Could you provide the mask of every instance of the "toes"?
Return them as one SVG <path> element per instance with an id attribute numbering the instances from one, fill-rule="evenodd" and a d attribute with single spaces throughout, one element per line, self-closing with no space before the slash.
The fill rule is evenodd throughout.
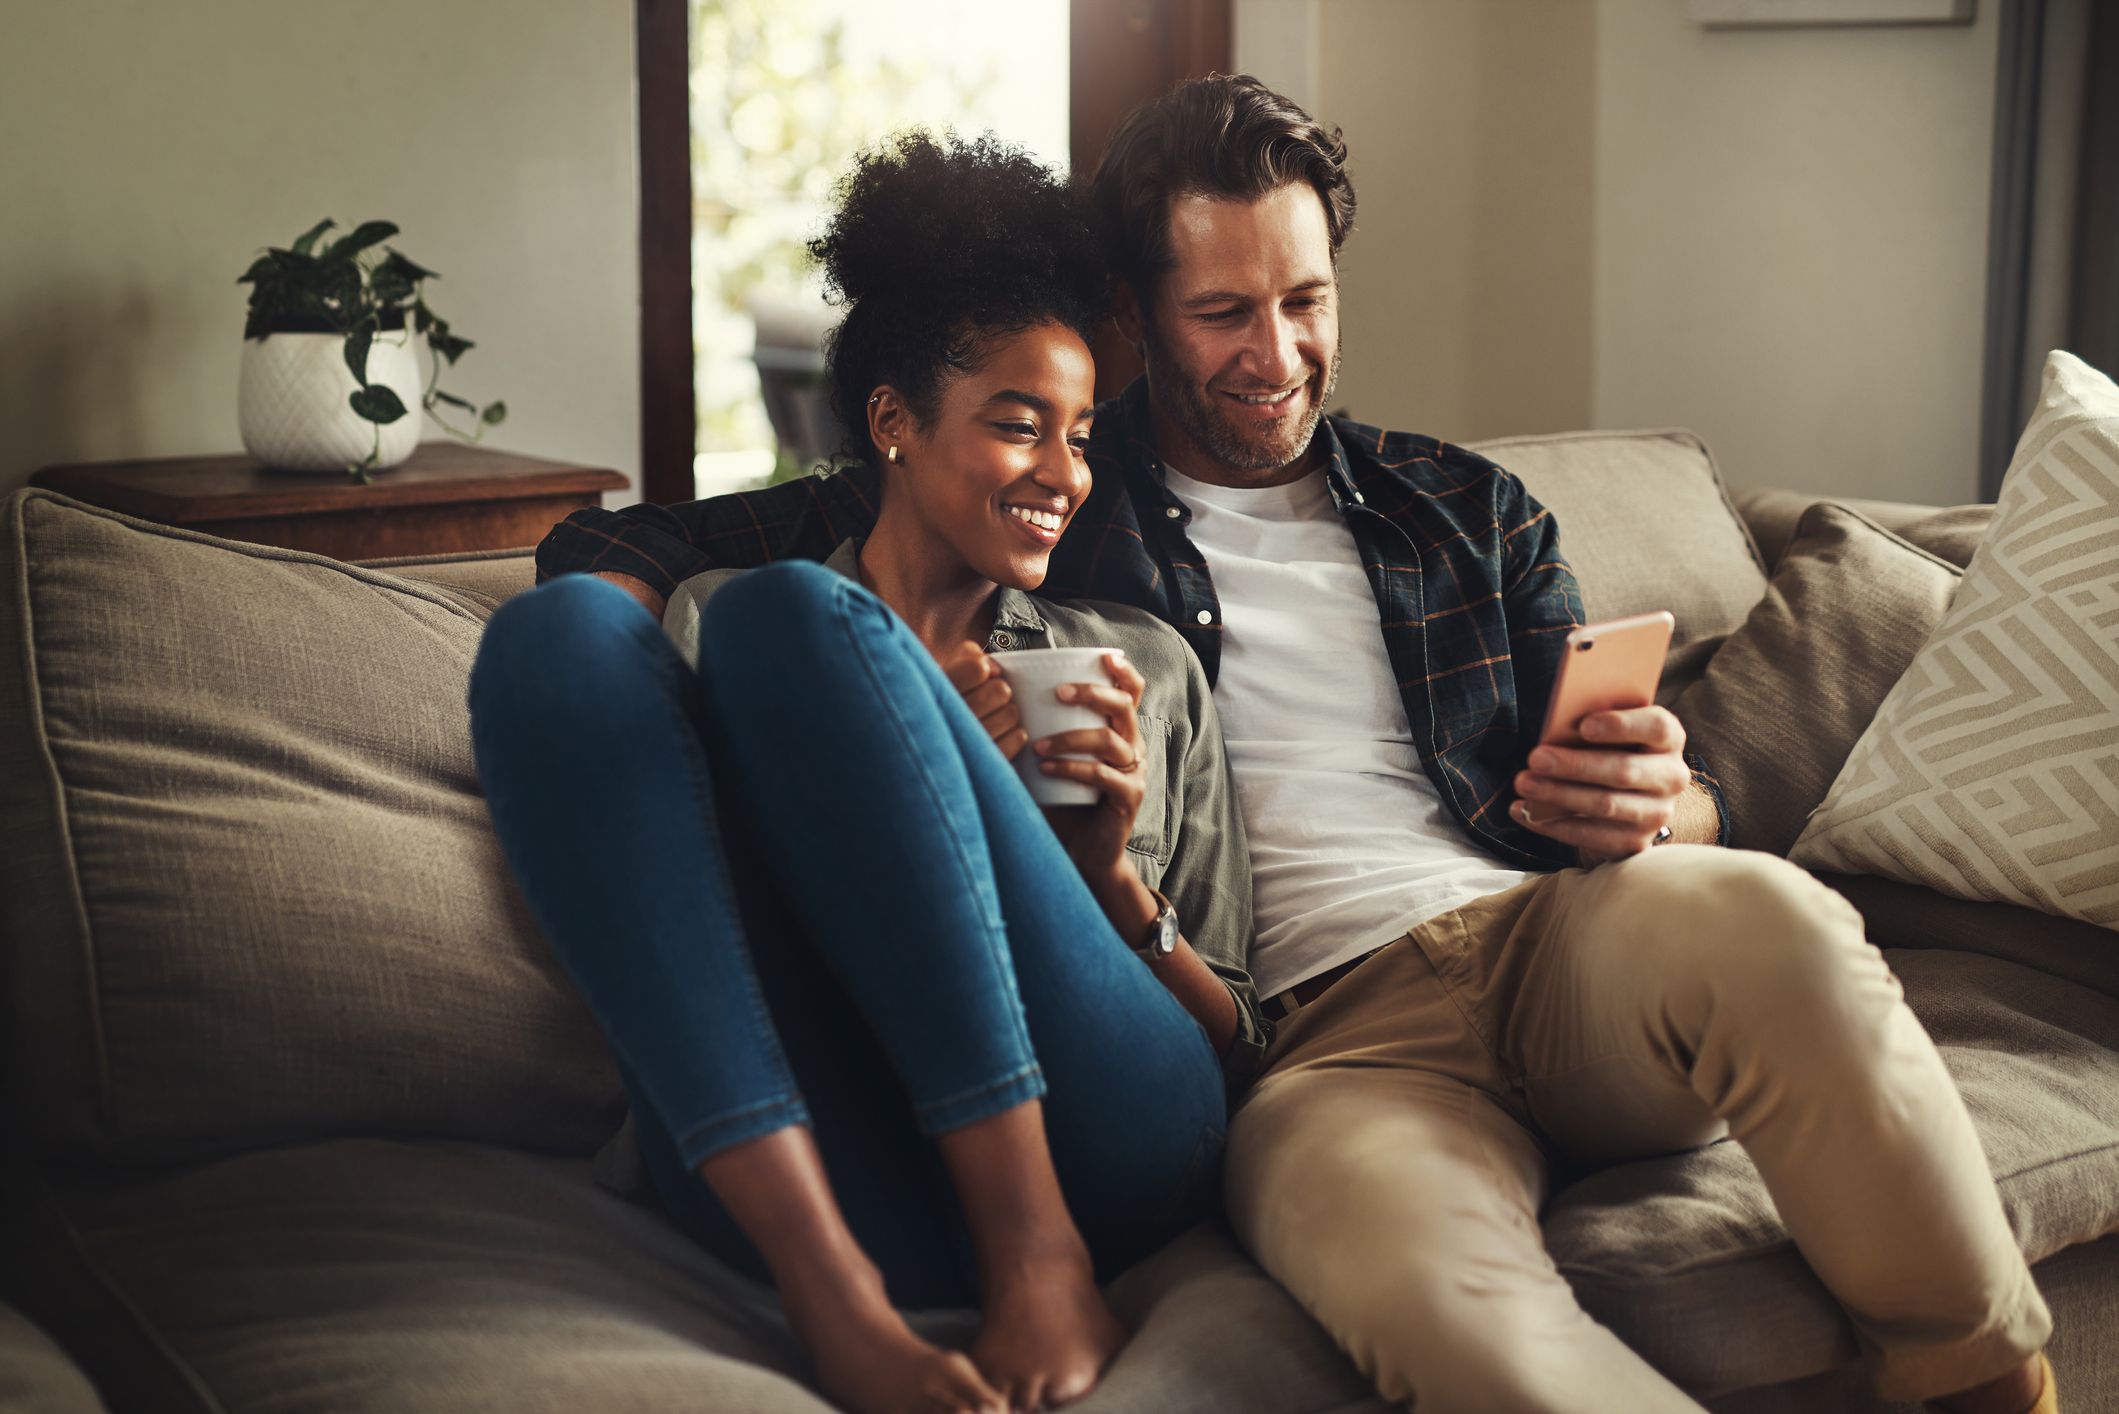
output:
<path id="1" fill-rule="evenodd" d="M 1098 1382 L 1097 1374 L 1083 1372 L 1056 1378 L 1048 1383 L 1043 1392 L 1047 1407 L 1054 1408 L 1078 1400 L 1093 1390 Z"/>
<path id="2" fill-rule="evenodd" d="M 953 1354 L 945 1361 L 943 1401 L 952 1414 L 1008 1414 L 1009 1402 L 1005 1392 L 987 1381 L 972 1361 L 961 1354 Z"/>

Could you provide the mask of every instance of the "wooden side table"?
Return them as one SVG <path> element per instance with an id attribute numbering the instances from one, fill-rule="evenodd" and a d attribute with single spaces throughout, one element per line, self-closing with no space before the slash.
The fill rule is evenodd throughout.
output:
<path id="1" fill-rule="evenodd" d="M 601 505 L 601 492 L 628 487 L 628 479 L 614 470 L 573 465 L 440 440 L 422 443 L 408 461 L 394 468 L 372 472 L 373 484 L 363 486 L 349 477 L 272 472 L 248 456 L 226 455 L 48 466 L 32 475 L 29 481 L 79 500 L 154 521 L 227 538 L 309 551 L 348 561 L 532 546 L 572 510 Z"/>

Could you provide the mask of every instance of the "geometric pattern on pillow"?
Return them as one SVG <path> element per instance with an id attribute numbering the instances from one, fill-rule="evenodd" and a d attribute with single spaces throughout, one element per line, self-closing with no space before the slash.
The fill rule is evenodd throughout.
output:
<path id="1" fill-rule="evenodd" d="M 1797 864 L 1917 882 L 1958 897 L 2013 902 L 2119 929 L 2119 387 L 2077 358 L 2055 350 L 2045 364 L 2040 402 L 2014 453 L 1991 526 L 1948 613 L 1890 694 L 1791 852 Z"/>

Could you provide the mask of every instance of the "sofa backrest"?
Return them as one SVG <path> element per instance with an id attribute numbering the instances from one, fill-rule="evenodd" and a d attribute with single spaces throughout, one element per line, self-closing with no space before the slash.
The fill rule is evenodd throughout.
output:
<path id="1" fill-rule="evenodd" d="M 0 675 L 0 1010 L 8 1132 L 37 1156 L 158 1162 L 337 1133 L 441 1135 L 558 1150 L 591 1151 L 619 1117 L 622 1092 L 593 1020 L 544 947 L 503 863 L 470 757 L 465 684 L 485 619 L 480 592 L 152 524 L 28 488 L 0 503 L 0 623 L 10 667 Z"/>
<path id="2" fill-rule="evenodd" d="M 1698 677 L 1720 641 L 1738 626 L 1764 591 L 1764 563 L 1701 438 L 1681 429 L 1563 433 L 1466 444 L 1519 476 L 1534 496 L 1553 512 L 1561 527 L 1560 546 L 1574 568 L 1591 622 L 1668 608 L 1677 620 L 1662 696 L 1667 702 Z M 425 578 L 494 603 L 534 582 L 533 556 L 528 549 L 471 556 L 426 556 L 367 562 L 404 577 Z M 1814 498 L 1800 496 L 1796 514 Z"/>
<path id="3" fill-rule="evenodd" d="M 1668 608 L 1677 622 L 1657 699 L 1666 705 L 1701 675 L 1715 650 L 1742 622 L 1766 588 L 1763 564 L 1742 518 L 1735 512 L 1706 445 L 1690 431 L 1577 432 L 1472 443 L 1471 448 L 1515 473 L 1559 522 L 1559 548 L 1576 574 L 1589 623 Z"/>

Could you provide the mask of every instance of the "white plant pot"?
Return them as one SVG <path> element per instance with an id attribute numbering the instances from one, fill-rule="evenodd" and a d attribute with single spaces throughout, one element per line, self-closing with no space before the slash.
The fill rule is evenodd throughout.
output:
<path id="1" fill-rule="evenodd" d="M 291 471 L 344 474 L 348 466 L 363 461 L 377 446 L 377 426 L 354 413 L 347 400 L 359 388 L 344 360 L 344 337 L 334 333 L 274 333 L 264 339 L 244 341 L 238 392 L 239 431 L 245 449 L 266 466 Z M 422 425 L 422 376 L 411 332 L 402 330 L 380 333 L 371 345 L 365 369 L 370 383 L 388 386 L 408 409 L 405 415 L 381 428 L 377 467 L 390 467 L 405 461 L 417 447 Z"/>

